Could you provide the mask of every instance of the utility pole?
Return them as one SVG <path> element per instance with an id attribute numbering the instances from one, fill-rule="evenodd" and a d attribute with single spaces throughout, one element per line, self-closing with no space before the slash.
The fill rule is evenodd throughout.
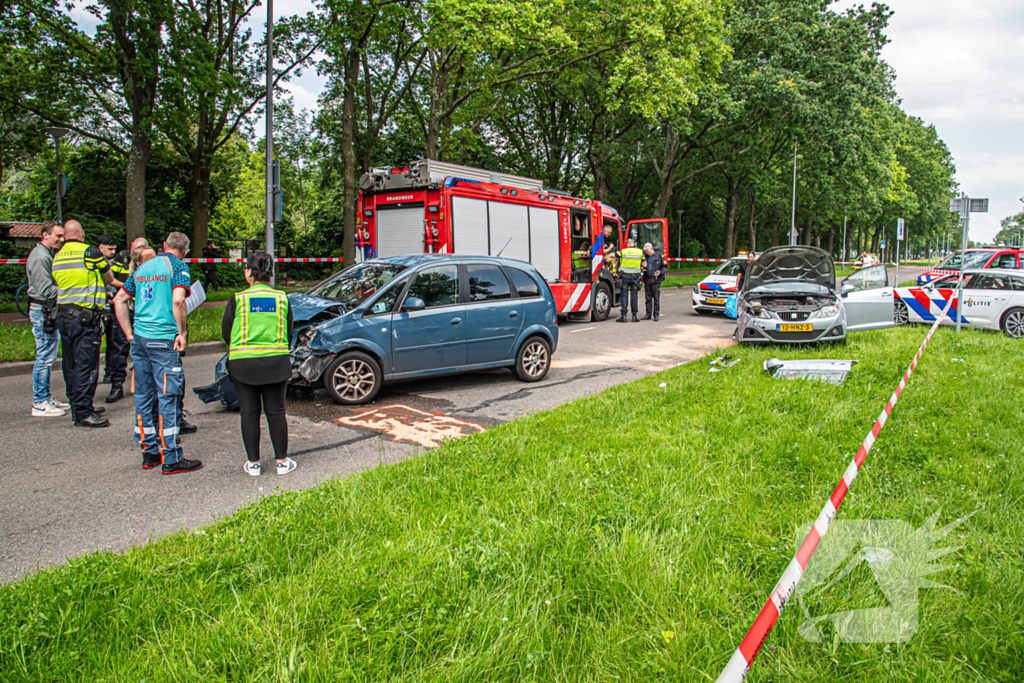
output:
<path id="1" fill-rule="evenodd" d="M 61 150 L 60 139 L 71 132 L 68 129 L 60 127 L 46 127 L 45 132 L 53 137 L 55 141 L 57 169 L 55 185 L 56 195 L 57 223 L 63 226 L 62 211 L 62 198 L 66 192 L 67 186 L 61 171 Z"/>
<path id="2" fill-rule="evenodd" d="M 682 258 L 681 253 L 682 220 L 683 210 L 678 208 L 677 213 L 678 224 L 677 245 L 677 258 Z"/>
<path id="3" fill-rule="evenodd" d="M 962 245 L 960 263 L 960 272 L 958 280 L 956 299 L 957 303 L 957 316 L 956 331 L 960 332 L 962 317 L 962 293 L 966 264 L 969 230 L 969 216 L 971 212 L 988 213 L 989 199 L 969 198 L 965 192 L 961 192 L 961 197 L 950 199 L 950 213 L 959 213 L 962 219 Z"/>
<path id="4" fill-rule="evenodd" d="M 797 233 L 795 225 L 795 211 L 796 189 L 797 167 L 797 140 L 794 139 L 793 174 L 793 178 L 791 208 L 791 221 L 790 246 L 793 246 L 797 244 Z"/>
<path id="5" fill-rule="evenodd" d="M 847 214 L 844 209 L 843 239 L 843 248 L 842 261 L 844 265 L 847 260 Z"/>
<path id="6" fill-rule="evenodd" d="M 267 7 L 267 40 L 266 63 L 266 217 L 266 225 L 265 232 L 267 253 L 273 257 L 274 253 L 274 197 L 273 164 L 274 155 L 273 140 L 273 0 L 268 0 Z M 275 286 L 276 280 L 276 267 L 271 272 L 270 286 Z"/>

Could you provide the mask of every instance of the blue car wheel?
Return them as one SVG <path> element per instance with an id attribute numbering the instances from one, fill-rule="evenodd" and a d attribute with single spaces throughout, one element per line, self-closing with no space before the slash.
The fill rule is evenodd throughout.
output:
<path id="1" fill-rule="evenodd" d="M 376 360 L 369 355 L 359 351 L 350 351 L 341 354 L 328 366 L 323 375 L 324 385 L 332 400 L 343 405 L 356 405 L 366 403 L 374 399 L 379 392 L 383 383 L 383 376 L 379 365 Z"/>

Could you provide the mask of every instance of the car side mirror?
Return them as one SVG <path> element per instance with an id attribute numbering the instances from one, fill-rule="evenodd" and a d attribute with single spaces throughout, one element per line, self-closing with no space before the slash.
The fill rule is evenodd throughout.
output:
<path id="1" fill-rule="evenodd" d="M 840 292 L 841 296 L 845 297 L 852 292 L 856 291 L 856 287 L 851 284 L 842 284 Z"/>
<path id="2" fill-rule="evenodd" d="M 426 307 L 425 301 L 416 297 L 410 297 L 406 299 L 402 308 L 403 312 L 412 311 L 424 310 Z"/>

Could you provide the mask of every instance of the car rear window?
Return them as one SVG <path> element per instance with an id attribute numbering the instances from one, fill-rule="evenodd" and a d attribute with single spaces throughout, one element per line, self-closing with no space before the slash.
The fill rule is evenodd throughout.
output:
<path id="1" fill-rule="evenodd" d="M 516 268 L 508 268 L 507 271 L 520 298 L 541 297 L 540 288 L 536 281 L 525 272 Z"/>
<path id="2" fill-rule="evenodd" d="M 507 299 L 511 298 L 511 291 L 508 280 L 500 268 L 495 265 L 467 265 L 470 289 L 470 302 L 476 302 Z"/>

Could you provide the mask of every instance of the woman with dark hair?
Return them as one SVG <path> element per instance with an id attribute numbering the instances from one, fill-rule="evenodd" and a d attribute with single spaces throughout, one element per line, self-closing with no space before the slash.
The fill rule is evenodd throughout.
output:
<path id="1" fill-rule="evenodd" d="M 260 415 L 265 413 L 277 464 L 277 473 L 284 476 L 296 468 L 296 462 L 287 456 L 288 430 L 285 406 L 286 387 L 292 373 L 289 352 L 289 343 L 293 328 L 293 319 L 287 296 L 268 285 L 273 269 L 273 258 L 265 252 L 257 252 L 249 256 L 244 274 L 250 287 L 228 300 L 222 323 L 222 335 L 229 348 L 228 373 L 235 387 L 239 401 L 242 437 L 247 456 L 244 471 L 251 476 L 260 476 Z"/>

